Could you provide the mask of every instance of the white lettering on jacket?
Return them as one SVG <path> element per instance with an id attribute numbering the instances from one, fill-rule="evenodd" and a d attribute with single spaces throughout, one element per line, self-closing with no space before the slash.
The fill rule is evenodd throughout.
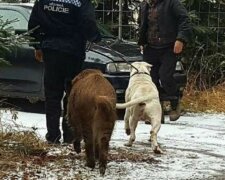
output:
<path id="1" fill-rule="evenodd" d="M 59 5 L 59 6 L 55 4 L 52 4 L 52 3 L 48 5 L 44 5 L 44 10 L 46 10 L 56 12 L 65 13 L 69 13 L 69 8 L 65 8 L 65 7 Z"/>

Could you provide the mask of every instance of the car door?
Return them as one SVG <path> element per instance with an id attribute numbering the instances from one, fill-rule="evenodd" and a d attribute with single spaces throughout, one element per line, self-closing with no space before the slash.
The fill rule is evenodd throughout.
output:
<path id="1" fill-rule="evenodd" d="M 7 59 L 12 65 L 8 67 L 1 67 L 0 72 L 0 96 L 5 96 L 23 98 L 33 98 L 31 97 L 39 98 L 43 98 L 43 74 L 44 72 L 43 63 L 39 63 L 35 61 L 34 54 L 34 48 L 26 44 L 21 44 L 20 46 L 15 48 L 8 54 Z M 0 14 L 3 20 L 12 20 L 16 18 L 18 20 L 10 25 L 16 30 L 14 31 L 22 33 L 27 31 L 27 26 L 28 22 L 29 14 L 27 10 L 21 7 L 4 7 L 6 8 L 0 6 Z"/>

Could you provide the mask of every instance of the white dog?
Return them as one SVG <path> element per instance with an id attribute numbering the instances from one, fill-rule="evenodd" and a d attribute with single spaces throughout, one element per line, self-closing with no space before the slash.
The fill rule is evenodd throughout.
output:
<path id="1" fill-rule="evenodd" d="M 140 119 L 150 121 L 152 128 L 150 132 L 150 139 L 152 148 L 155 153 L 163 153 L 159 146 L 157 142 L 157 134 L 161 126 L 162 109 L 159 98 L 159 94 L 157 88 L 153 82 L 151 77 L 150 72 L 152 65 L 145 62 L 134 62 L 131 67 L 129 84 L 125 94 L 125 103 L 117 103 L 117 109 L 126 109 L 125 115 L 124 117 L 126 134 L 130 136 L 129 142 L 125 146 L 131 146 L 135 139 L 135 130 Z"/>

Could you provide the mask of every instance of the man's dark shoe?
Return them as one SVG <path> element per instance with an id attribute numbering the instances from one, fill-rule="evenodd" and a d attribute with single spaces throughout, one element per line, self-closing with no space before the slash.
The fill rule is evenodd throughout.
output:
<path id="1" fill-rule="evenodd" d="M 151 122 L 147 120 L 146 119 L 145 124 L 150 124 L 151 126 Z"/>
<path id="2" fill-rule="evenodd" d="M 181 109 L 180 105 L 177 105 L 176 109 L 175 110 L 171 110 L 171 112 L 169 114 L 170 121 L 175 121 L 179 119 L 181 114 Z"/>
<path id="3" fill-rule="evenodd" d="M 72 144 L 73 142 L 73 138 L 64 138 L 64 139 L 63 143 L 68 144 Z"/>

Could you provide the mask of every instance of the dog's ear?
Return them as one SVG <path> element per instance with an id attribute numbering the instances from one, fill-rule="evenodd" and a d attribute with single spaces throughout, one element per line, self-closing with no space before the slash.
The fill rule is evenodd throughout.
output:
<path id="1" fill-rule="evenodd" d="M 136 67 L 135 64 L 136 63 L 132 63 L 130 66 L 129 71 L 130 69 L 130 76 L 132 76 L 137 70 L 133 67 Z"/>
<path id="2" fill-rule="evenodd" d="M 130 75 L 132 75 L 134 70 L 134 68 L 130 65 L 129 69 Z"/>
<path id="3" fill-rule="evenodd" d="M 131 63 L 129 66 L 130 73 L 132 70 L 134 70 L 135 64 L 136 63 Z"/>
<path id="4" fill-rule="evenodd" d="M 145 61 L 145 65 L 147 68 L 151 68 L 153 65 L 146 62 Z"/>
<path id="5" fill-rule="evenodd" d="M 150 67 L 154 66 L 152 64 L 148 64 L 148 67 L 152 68 Z"/>
<path id="6" fill-rule="evenodd" d="M 151 71 L 151 67 L 154 65 L 147 63 L 146 62 L 146 66 L 149 72 Z"/>

